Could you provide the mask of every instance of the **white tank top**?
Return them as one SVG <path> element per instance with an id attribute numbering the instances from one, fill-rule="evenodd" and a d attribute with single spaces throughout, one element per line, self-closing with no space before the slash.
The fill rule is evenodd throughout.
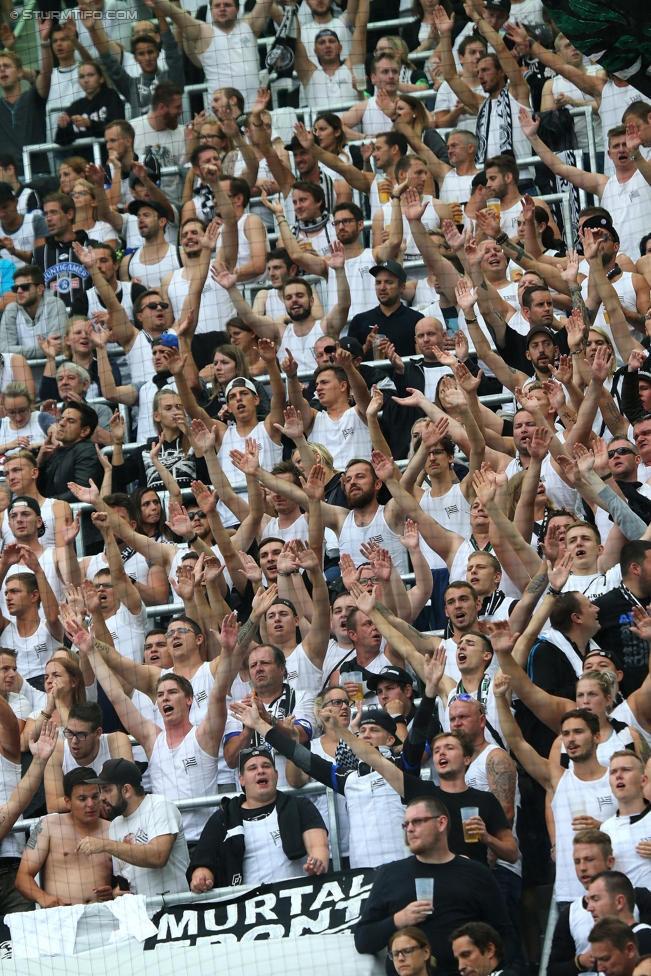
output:
<path id="1" fill-rule="evenodd" d="M 640 724 L 627 701 L 623 701 L 611 712 L 611 717 L 617 720 L 625 723 L 629 726 L 637 730 L 651 748 L 651 733 L 645 730 Z"/>
<path id="2" fill-rule="evenodd" d="M 47 498 L 41 507 L 41 515 L 43 522 L 44 531 L 43 535 L 38 538 L 41 545 L 47 548 L 52 548 L 56 547 L 55 519 L 53 512 L 53 505 L 56 499 Z M 6 545 L 16 542 L 15 537 L 10 527 L 8 520 L 5 516 L 6 513 L 2 513 L 1 531 L 3 544 Z"/>
<path id="3" fill-rule="evenodd" d="M 248 23 L 243 20 L 238 20 L 230 32 L 222 31 L 213 25 L 213 39 L 204 53 L 198 56 L 205 75 L 208 92 L 227 87 L 235 87 L 243 94 L 245 111 L 250 111 L 257 93 L 259 65 L 256 37 Z"/>
<path id="4" fill-rule="evenodd" d="M 378 182 L 382 182 L 386 178 L 383 172 L 376 174 L 371 184 L 369 196 L 369 201 L 371 212 L 371 219 L 373 218 L 377 210 L 383 205 L 380 200 L 378 188 Z"/>
<path id="5" fill-rule="evenodd" d="M 510 238 L 517 236 L 517 224 L 518 218 L 522 211 L 522 204 L 519 199 L 512 207 L 505 209 L 501 208 L 500 217 L 500 225 L 503 232 L 507 233 Z"/>
<path id="6" fill-rule="evenodd" d="M 448 530 L 456 532 L 466 538 L 471 535 L 470 518 L 470 506 L 464 495 L 459 484 L 453 484 L 449 491 L 440 496 L 434 496 L 428 491 L 420 499 L 420 507 L 428 514 Z"/>
<path id="7" fill-rule="evenodd" d="M 136 439 L 138 443 L 144 443 L 149 437 L 159 437 L 153 417 L 153 403 L 159 388 L 151 381 L 143 383 L 138 392 L 138 417 Z M 162 388 L 171 392 L 178 392 L 176 382 L 173 376 L 168 378 Z"/>
<path id="8" fill-rule="evenodd" d="M 422 256 L 414 240 L 408 221 L 404 216 L 402 218 L 403 228 L 402 238 L 405 243 L 404 261 L 422 261 Z M 421 219 L 423 225 L 427 231 L 433 230 L 440 227 L 440 219 L 437 212 L 432 204 L 432 197 L 424 195 L 421 200 L 428 203 Z M 382 206 L 384 225 L 385 229 L 390 228 L 392 202 L 390 201 Z"/>
<path id="9" fill-rule="evenodd" d="M 148 583 L 148 565 L 146 559 L 139 553 L 134 552 L 123 564 L 125 572 L 134 583 L 137 582 L 144 585 Z M 103 552 L 90 556 L 86 571 L 86 578 L 92 581 L 99 570 L 108 568 L 108 562 Z"/>
<path id="10" fill-rule="evenodd" d="M 156 738 L 150 759 L 149 768 L 153 793 L 164 796 L 172 800 L 192 799 L 198 797 L 215 795 L 217 791 L 217 779 L 218 759 L 205 753 L 198 743 L 196 736 L 196 728 L 192 727 L 181 743 L 173 749 L 168 746 L 166 732 L 162 731 Z M 215 806 L 182 811 L 183 824 L 186 840 L 191 843 L 196 843 L 206 822 L 215 811 Z"/>
<path id="11" fill-rule="evenodd" d="M 573 858 L 573 846 L 572 841 L 574 833 L 571 827 L 572 815 L 569 804 L 569 797 L 577 797 L 583 802 L 586 813 L 601 823 L 615 813 L 617 805 L 610 788 L 608 769 L 604 769 L 604 775 L 597 780 L 589 781 L 578 780 L 571 766 L 563 775 L 558 784 L 551 806 L 554 817 L 556 838 L 556 888 L 555 897 L 558 902 L 568 902 L 583 895 L 583 888 L 575 873 Z"/>
<path id="12" fill-rule="evenodd" d="M 576 950 L 576 955 L 581 955 L 588 951 L 590 945 L 588 936 L 595 923 L 591 915 L 583 905 L 583 895 L 573 901 L 570 906 L 569 915 L 569 922 L 570 932 L 574 941 Z"/>
<path id="13" fill-rule="evenodd" d="M 314 354 L 314 348 L 316 341 L 326 335 L 320 325 L 321 320 L 317 320 L 310 331 L 306 335 L 298 336 L 295 331 L 294 323 L 290 321 L 286 328 L 281 340 L 281 348 L 290 350 L 298 365 L 299 372 L 306 371 L 313 372 L 316 367 L 316 360 Z"/>
<path id="14" fill-rule="evenodd" d="M 486 747 L 479 755 L 475 757 L 466 771 L 465 780 L 468 787 L 489 793 L 491 792 L 486 769 L 487 758 L 498 746 L 493 744 Z M 521 877 L 522 873 L 522 859 L 520 854 L 515 864 L 499 859 L 496 864 L 503 867 Z M 516 832 L 517 824 L 517 811 L 520 804 L 520 793 L 516 775 L 516 788 L 514 801 L 515 815 L 512 831 Z"/>
<path id="15" fill-rule="evenodd" d="M 57 574 L 54 557 L 55 548 L 47 548 L 38 558 L 39 563 L 50 586 L 58 602 L 64 602 L 63 585 Z M 25 564 L 17 564 L 10 566 L 5 579 L 16 573 L 26 572 L 30 572 Z M 7 611 L 3 585 L 0 589 L 0 607 L 5 616 L 9 616 Z M 42 604 L 39 610 L 39 615 L 44 619 Z"/>
<path id="16" fill-rule="evenodd" d="M 167 274 L 179 268 L 180 264 L 176 248 L 167 243 L 165 252 L 158 262 L 150 264 L 143 263 L 140 258 L 141 248 L 137 249 L 131 257 L 128 267 L 128 272 L 131 279 L 138 277 L 146 288 L 155 288 L 160 287 L 161 280 Z"/>
<path id="17" fill-rule="evenodd" d="M 150 379 L 153 371 L 151 346 L 154 338 L 144 331 L 140 329 L 131 348 L 126 355 L 131 377 L 131 382 L 137 386 L 142 384 Z M 176 334 L 170 329 L 166 329 L 162 334 Z"/>
<path id="18" fill-rule="evenodd" d="M 2 646 L 15 650 L 16 654 L 18 671 L 24 678 L 28 678 L 44 674 L 46 664 L 60 643 L 50 634 L 44 621 L 40 620 L 38 628 L 33 634 L 27 637 L 21 637 L 12 618 L 0 637 Z"/>
<path id="19" fill-rule="evenodd" d="M 118 282 L 118 289 L 121 290 L 120 299 L 120 304 L 133 324 L 134 319 L 132 293 L 132 286 L 130 282 Z M 88 315 L 91 319 L 94 312 L 99 312 L 106 311 L 105 307 L 100 301 L 94 286 L 87 291 L 88 307 Z"/>
<path id="20" fill-rule="evenodd" d="M 337 812 L 339 849 L 342 856 L 349 856 L 349 833 L 350 829 L 346 797 L 336 792 L 335 797 Z M 323 795 L 318 795 L 309 797 L 321 814 L 325 824 L 329 825 L 327 797 Z M 323 747 L 321 738 L 312 739 L 310 750 L 312 754 L 334 763 L 334 757 L 326 753 Z M 310 778 L 311 783 L 318 782 Z"/>
<path id="21" fill-rule="evenodd" d="M 19 429 L 12 429 L 10 425 L 10 421 L 9 417 L 5 417 L 0 420 L 0 444 L 8 444 L 18 437 L 28 437 L 30 450 L 36 448 L 35 447 L 44 443 L 46 436 L 38 421 L 39 412 L 32 412 L 27 423 Z M 9 457 L 21 448 L 15 447 L 9 449 L 4 452 L 4 457 Z M 8 385 L 4 382 L 4 386 Z"/>
<path id="22" fill-rule="evenodd" d="M 126 247 L 129 251 L 134 251 L 145 243 L 143 238 L 138 229 L 138 223 L 137 216 L 127 213 L 123 215 L 122 232 L 121 236 L 125 239 Z M 164 230 L 164 238 L 167 243 L 175 246 L 177 241 L 179 229 L 176 223 L 173 223 L 168 220 Z"/>
<path id="23" fill-rule="evenodd" d="M 260 884 L 272 877 L 277 881 L 303 878 L 303 858 L 289 859 L 284 852 L 280 835 L 277 810 L 275 805 L 269 814 L 251 819 L 241 819 L 245 846 L 242 874 L 243 884 Z"/>
<path id="24" fill-rule="evenodd" d="M 235 425 L 229 425 L 223 437 L 218 454 L 218 458 L 225 475 L 231 484 L 241 483 L 244 479 L 242 472 L 235 468 L 230 458 L 230 450 L 236 450 L 245 451 L 245 442 L 247 438 L 253 438 L 258 442 L 260 465 L 266 470 L 271 470 L 275 464 L 280 462 L 282 458 L 282 445 L 275 444 L 265 428 L 264 421 L 260 421 L 247 435 L 240 436 Z M 220 500 L 217 510 L 225 526 L 230 527 L 238 522 L 227 507 Z M 240 496 L 247 500 L 248 496 L 245 492 Z"/>
<path id="25" fill-rule="evenodd" d="M 13 762 L 0 754 L 0 804 L 7 803 L 13 791 L 19 785 L 22 775 L 21 764 Z M 20 833 L 8 833 L 0 844 L 0 857 L 20 858 L 25 846 L 25 835 Z M 17 823 L 21 823 L 22 815 L 18 818 Z"/>
<path id="26" fill-rule="evenodd" d="M 271 286 L 268 291 L 263 314 L 275 319 L 286 316 L 287 312 L 285 304 L 281 296 L 281 292 Z"/>
<path id="27" fill-rule="evenodd" d="M 208 276 L 202 290 L 196 334 L 200 334 L 213 331 L 225 331 L 227 321 L 236 314 L 234 307 L 226 290 L 222 288 Z M 167 292 L 172 308 L 175 320 L 179 318 L 184 301 L 188 293 L 189 283 L 185 277 L 186 269 L 178 268 L 174 273 L 168 285 Z"/>
<path id="28" fill-rule="evenodd" d="M 362 420 L 355 407 L 349 407 L 339 419 L 335 420 L 330 417 L 326 410 L 317 411 L 312 431 L 307 440 L 324 445 L 332 455 L 335 469 L 344 470 L 349 462 L 355 458 L 365 459 L 369 458 L 372 447 L 367 425 Z"/>
<path id="29" fill-rule="evenodd" d="M 352 81 L 352 72 L 343 62 L 336 70 L 333 75 L 329 75 L 320 66 L 312 75 L 308 83 L 304 88 L 305 102 L 312 108 L 325 108 L 329 105 L 338 105 L 355 100 L 356 94 Z"/>
<path id="30" fill-rule="evenodd" d="M 366 100 L 366 107 L 362 118 L 361 127 L 364 135 L 370 135 L 384 133 L 392 129 L 393 125 L 392 120 L 381 111 L 377 105 L 375 95 Z"/>
<path id="31" fill-rule="evenodd" d="M 607 209 L 612 216 L 613 224 L 620 237 L 620 252 L 636 256 L 639 252 L 639 243 L 651 225 L 651 188 L 645 181 L 640 172 L 636 170 L 632 177 L 624 183 L 619 183 L 615 175 L 610 178 L 604 189 L 601 200 L 601 206 Z"/>
<path id="32" fill-rule="evenodd" d="M 627 749 L 631 743 L 631 737 L 626 731 L 618 732 L 613 728 L 608 738 L 604 741 L 599 742 L 597 749 L 597 759 L 600 764 L 607 767 L 613 754 L 618 751 Z M 567 755 L 565 747 L 561 740 L 561 748 L 560 750 L 562 757 Z"/>
<path id="33" fill-rule="evenodd" d="M 105 762 L 111 759 L 110 749 L 108 743 L 108 734 L 102 734 L 99 740 L 98 753 L 94 760 L 90 763 L 82 767 L 77 763 L 70 751 L 69 745 L 68 741 L 64 738 L 64 755 L 62 763 L 62 773 L 63 775 L 75 769 L 80 768 L 92 768 L 98 776 L 101 771 L 102 767 Z"/>
<path id="34" fill-rule="evenodd" d="M 351 868 L 374 867 L 411 856 L 409 848 L 405 843 L 404 834 L 401 825 L 404 819 L 404 807 L 400 797 L 378 773 L 373 771 L 361 777 L 358 772 L 352 772 L 345 781 L 345 795 L 347 802 L 349 821 L 349 852 Z"/>
<path id="35" fill-rule="evenodd" d="M 603 132 L 604 170 L 605 175 L 612 176 L 615 172 L 613 164 L 608 155 L 608 133 L 611 129 L 621 125 L 623 114 L 631 103 L 640 99 L 640 93 L 630 85 L 620 87 L 613 81 L 608 79 L 602 89 L 600 104 L 598 112 Z M 587 96 L 583 95 L 583 100 Z"/>
<path id="36" fill-rule="evenodd" d="M 371 248 L 366 248 L 361 254 L 356 257 L 345 259 L 344 268 L 349 287 L 351 302 L 348 317 L 349 322 L 356 315 L 373 307 L 378 303 L 375 291 L 375 279 L 370 275 L 369 270 L 376 265 Z M 328 279 L 328 309 L 331 310 L 337 302 L 337 288 L 336 275 L 333 269 L 330 269 Z"/>
<path id="37" fill-rule="evenodd" d="M 624 271 L 618 279 L 610 282 L 618 296 L 621 305 L 625 308 L 637 312 L 637 296 L 633 285 L 631 272 Z M 593 325 L 602 329 L 610 336 L 616 358 L 617 368 L 623 366 L 624 362 L 613 338 L 609 317 L 601 303 L 594 318 Z M 584 301 L 588 293 L 588 277 L 580 284 Z M 644 337 L 640 331 L 629 326 L 632 336 L 640 342 Z"/>
<path id="38" fill-rule="evenodd" d="M 358 526 L 355 521 L 355 510 L 351 511 L 346 518 L 339 536 L 339 543 L 340 553 L 344 552 L 350 555 L 356 567 L 367 560 L 360 554 L 360 544 L 375 541 L 388 550 L 395 566 L 403 573 L 405 564 L 405 551 L 398 536 L 388 525 L 384 517 L 385 506 L 379 505 L 373 520 L 367 526 Z"/>

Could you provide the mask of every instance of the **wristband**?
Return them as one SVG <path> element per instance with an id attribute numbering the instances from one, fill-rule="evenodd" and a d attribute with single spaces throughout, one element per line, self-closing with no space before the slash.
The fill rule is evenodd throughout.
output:
<path id="1" fill-rule="evenodd" d="M 296 570 L 289 573 L 285 573 L 278 571 L 277 574 L 279 577 L 283 577 L 285 578 L 298 574 L 299 570 Z"/>
<path id="2" fill-rule="evenodd" d="M 605 481 L 613 477 L 612 472 L 610 472 L 600 478 L 602 479 L 600 480 Z"/>
<path id="3" fill-rule="evenodd" d="M 391 194 L 390 197 L 391 200 L 400 200 L 400 196 L 393 194 Z"/>
<path id="4" fill-rule="evenodd" d="M 575 350 L 571 351 L 571 356 L 583 355 L 585 354 L 583 349 L 579 349 L 581 350 Z"/>
<path id="5" fill-rule="evenodd" d="M 502 232 L 495 240 L 495 243 L 501 246 L 503 244 L 507 241 L 509 240 L 508 234 L 506 232 Z"/>
<path id="6" fill-rule="evenodd" d="M 562 594 L 562 590 L 549 587 L 547 593 L 552 596 L 557 597 L 561 595 Z"/>
<path id="7" fill-rule="evenodd" d="M 264 127 L 264 123 L 257 124 L 253 122 L 251 122 L 252 126 L 255 128 L 262 128 Z"/>
<path id="8" fill-rule="evenodd" d="M 45 717 L 48 721 L 52 719 L 52 714 L 49 714 L 47 713 L 43 710 L 41 710 L 40 714 Z"/>
<path id="9" fill-rule="evenodd" d="M 191 538 L 187 540 L 188 544 L 192 544 L 197 540 L 198 536 L 199 535 L 195 532 L 192 538 Z"/>
<path id="10" fill-rule="evenodd" d="M 464 316 L 466 322 L 477 323 L 477 318 L 469 318 L 466 316 Z"/>

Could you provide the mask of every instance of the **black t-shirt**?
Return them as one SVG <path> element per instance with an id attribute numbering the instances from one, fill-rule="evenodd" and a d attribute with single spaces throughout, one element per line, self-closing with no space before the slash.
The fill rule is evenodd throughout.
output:
<path id="1" fill-rule="evenodd" d="M 605 650 L 616 651 L 624 664 L 624 677 L 619 686 L 625 698 L 641 686 L 648 672 L 649 648 L 647 641 L 631 632 L 633 620 L 632 607 L 638 604 L 624 593 L 620 587 L 600 596 L 592 601 L 599 609 L 599 617 L 600 629 L 594 639 L 597 645 Z M 646 600 L 640 601 L 646 605 Z"/>
<path id="2" fill-rule="evenodd" d="M 469 921 L 483 921 L 495 928 L 502 937 L 507 963 L 514 957 L 516 945 L 515 935 L 502 894 L 491 872 L 484 866 L 466 858 L 456 856 L 445 864 L 425 863 L 411 857 L 383 865 L 377 871 L 371 892 L 363 907 L 362 914 L 355 931 L 355 946 L 359 953 L 377 953 L 385 948 L 390 937 L 397 929 L 392 916 L 415 900 L 415 877 L 434 878 L 434 910 L 418 928 L 428 937 L 436 963 L 436 976 L 457 976 L 458 972 L 449 937 L 456 928 Z M 389 962 L 388 970 L 395 971 Z"/>
<path id="3" fill-rule="evenodd" d="M 395 347 L 398 356 L 414 355 L 416 350 L 414 341 L 415 325 L 424 316 L 419 312 L 409 308 L 402 303 L 391 315 L 386 315 L 379 305 L 367 311 L 359 313 L 353 317 L 347 336 L 357 339 L 363 346 L 372 327 L 377 325 L 379 334 L 386 336 Z"/>
<path id="4" fill-rule="evenodd" d="M 468 843 L 464 840 L 461 813 L 461 808 L 473 806 L 479 808 L 479 815 L 484 822 L 488 833 L 494 836 L 500 830 L 509 829 L 509 825 L 499 801 L 490 793 L 470 788 L 462 792 L 448 793 L 433 783 L 406 776 L 404 780 L 404 799 L 406 803 L 423 796 L 434 796 L 445 804 L 450 814 L 450 831 L 448 837 L 448 846 L 453 853 L 466 856 L 472 860 L 486 865 L 488 848 L 482 842 Z"/>

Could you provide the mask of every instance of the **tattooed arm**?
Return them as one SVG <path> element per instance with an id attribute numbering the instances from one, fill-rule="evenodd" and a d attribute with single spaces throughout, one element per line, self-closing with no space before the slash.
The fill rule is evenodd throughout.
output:
<path id="1" fill-rule="evenodd" d="M 490 792 L 499 800 L 511 828 L 515 818 L 515 799 L 517 776 L 515 764 L 509 755 L 502 749 L 493 749 L 486 761 L 486 770 Z"/>
<path id="2" fill-rule="evenodd" d="M 539 571 L 533 576 L 524 591 L 522 598 L 519 600 L 509 618 L 509 625 L 511 634 L 522 633 L 547 586 L 548 579 L 546 561 L 542 559 Z"/>

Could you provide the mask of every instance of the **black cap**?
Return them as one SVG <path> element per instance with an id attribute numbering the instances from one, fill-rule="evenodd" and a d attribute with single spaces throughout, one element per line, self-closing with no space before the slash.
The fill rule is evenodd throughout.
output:
<path id="1" fill-rule="evenodd" d="M 609 231 L 613 230 L 612 217 L 601 214 L 594 214 L 585 220 L 582 225 L 582 229 L 603 229 Z"/>
<path id="2" fill-rule="evenodd" d="M 527 24 L 526 28 L 528 33 L 531 38 L 541 44 L 541 46 L 548 48 L 552 48 L 554 44 L 554 36 L 550 27 L 544 23 L 538 23 L 536 24 Z M 490 0 L 488 5 L 490 5 Z"/>
<path id="3" fill-rule="evenodd" d="M 500 10 L 507 14 L 511 12 L 511 0 L 486 0 L 485 7 L 488 9 Z"/>
<path id="4" fill-rule="evenodd" d="M 473 190 L 480 186 L 487 187 L 487 176 L 485 170 L 482 170 L 475 174 L 471 182 L 471 189 Z"/>
<path id="5" fill-rule="evenodd" d="M 384 709 L 379 708 L 365 711 L 359 725 L 373 724 L 381 727 L 395 738 L 395 744 L 399 745 L 401 742 L 397 735 L 397 726 L 393 717 Z"/>
<path id="6" fill-rule="evenodd" d="M 239 760 L 239 769 L 240 773 L 243 772 L 247 762 L 251 759 L 257 757 L 262 757 L 269 760 L 275 767 L 275 763 L 273 754 L 270 749 L 263 746 L 258 747 L 254 747 L 241 750 Z"/>
<path id="7" fill-rule="evenodd" d="M 588 651 L 584 658 L 585 661 L 592 657 L 599 657 L 604 658 L 612 662 L 616 670 L 624 671 L 624 666 L 622 661 L 618 654 L 604 649 L 595 649 Z"/>
<path id="8" fill-rule="evenodd" d="M 380 682 L 384 680 L 396 682 L 402 684 L 413 686 L 414 680 L 407 671 L 397 666 L 386 666 L 377 674 L 375 674 L 367 680 L 367 685 L 369 689 L 376 690 Z"/>
<path id="9" fill-rule="evenodd" d="M 357 339 L 348 336 L 338 340 L 341 348 L 350 352 L 353 358 L 363 357 L 363 348 L 361 344 Z"/>
<path id="10" fill-rule="evenodd" d="M 531 341 L 535 335 L 541 334 L 545 334 L 551 338 L 552 338 L 556 344 L 556 336 L 554 332 L 551 328 L 543 326 L 535 326 L 530 329 L 525 338 L 526 344 L 526 348 L 528 348 Z"/>
<path id="11" fill-rule="evenodd" d="M 299 139 L 294 135 L 289 143 L 284 145 L 284 149 L 289 152 L 293 152 L 296 150 L 305 151 L 305 147 L 303 147 Z"/>
<path id="12" fill-rule="evenodd" d="M 0 200 L 5 200 L 9 199 L 13 200 L 16 199 L 16 195 L 11 185 L 5 182 L 0 182 Z"/>
<path id="13" fill-rule="evenodd" d="M 128 207 L 128 211 L 130 214 L 137 215 L 141 209 L 147 207 L 152 209 L 162 217 L 168 218 L 168 213 L 165 207 L 157 201 L 151 200 L 145 201 L 133 200 Z"/>
<path id="14" fill-rule="evenodd" d="M 135 763 L 123 758 L 118 758 L 105 761 L 98 777 L 89 780 L 86 782 L 102 785 L 108 785 L 113 784 L 121 786 L 127 784 L 138 787 L 142 784 L 142 775 L 139 768 Z"/>
<path id="15" fill-rule="evenodd" d="M 27 496 L 18 496 L 11 501 L 7 512 L 11 512 L 16 507 L 29 507 L 35 512 L 38 517 L 41 517 L 41 509 L 37 501 L 33 497 Z"/>
<path id="16" fill-rule="evenodd" d="M 369 269 L 369 273 L 375 278 L 382 271 L 386 271 L 396 276 L 403 284 L 407 279 L 407 275 L 403 267 L 396 261 L 389 259 L 384 263 L 373 267 Z"/>

